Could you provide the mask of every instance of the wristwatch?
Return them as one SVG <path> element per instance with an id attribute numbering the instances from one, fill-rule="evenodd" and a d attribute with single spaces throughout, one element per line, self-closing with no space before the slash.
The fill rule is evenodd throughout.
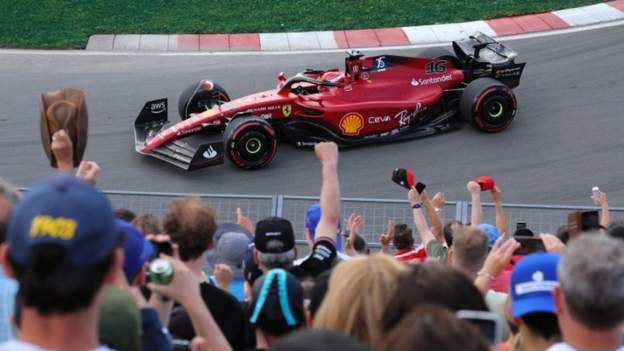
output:
<path id="1" fill-rule="evenodd" d="M 413 205 L 412 204 L 412 209 L 418 209 L 422 207 L 422 203 L 420 202 L 418 203 L 417 203 Z"/>

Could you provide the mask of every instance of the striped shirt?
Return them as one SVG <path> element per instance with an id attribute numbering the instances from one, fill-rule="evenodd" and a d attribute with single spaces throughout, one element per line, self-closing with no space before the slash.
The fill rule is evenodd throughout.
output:
<path id="1" fill-rule="evenodd" d="M 426 261 L 426 253 L 424 247 L 421 245 L 416 248 L 409 248 L 397 251 L 394 255 L 396 259 L 403 263 L 422 262 Z"/>

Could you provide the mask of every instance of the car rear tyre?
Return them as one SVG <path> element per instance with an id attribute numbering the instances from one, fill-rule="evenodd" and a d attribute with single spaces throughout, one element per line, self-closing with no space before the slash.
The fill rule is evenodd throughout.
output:
<path id="1" fill-rule="evenodd" d="M 450 50 L 440 47 L 433 47 L 424 50 L 417 56 L 427 58 L 432 58 L 436 60 L 446 60 L 451 62 L 454 67 L 460 69 L 462 65 L 457 57 Z"/>
<path id="2" fill-rule="evenodd" d="M 225 149 L 229 159 L 238 167 L 242 169 L 249 170 L 262 168 L 268 165 L 274 159 L 277 149 L 277 138 L 275 130 L 268 122 L 261 118 L 252 116 L 234 118 L 226 128 L 224 133 L 225 139 Z"/>
<path id="3" fill-rule="evenodd" d="M 489 133 L 500 132 L 507 128 L 513 120 L 516 113 L 517 107 L 516 99 L 512 90 L 505 84 L 490 78 L 479 78 L 469 83 L 463 92 L 460 101 L 460 112 L 464 120 L 468 122 L 478 129 Z"/>
<path id="4" fill-rule="evenodd" d="M 191 114 L 200 113 L 217 105 L 230 101 L 230 98 L 224 88 L 219 85 L 209 80 L 201 80 L 187 87 L 181 94 L 178 101 L 178 106 L 180 118 L 184 120 L 190 117 Z"/>

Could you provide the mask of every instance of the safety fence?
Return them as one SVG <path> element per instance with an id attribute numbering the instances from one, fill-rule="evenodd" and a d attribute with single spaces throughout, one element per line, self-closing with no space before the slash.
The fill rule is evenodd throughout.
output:
<path id="1" fill-rule="evenodd" d="M 269 216 L 279 216 L 289 219 L 293 224 L 299 244 L 303 244 L 305 224 L 305 214 L 308 207 L 318 201 L 318 197 L 278 195 L 195 194 L 160 192 L 105 191 L 116 208 L 127 208 L 138 214 L 150 213 L 159 216 L 163 215 L 169 202 L 173 199 L 183 196 L 198 196 L 217 211 L 219 222 L 236 222 L 236 208 L 241 208 L 248 217 L 254 222 Z M 363 236 L 372 246 L 376 246 L 380 234 L 385 231 L 389 219 L 399 222 L 413 224 L 411 209 L 405 200 L 358 198 L 342 198 L 343 227 L 350 213 L 360 213 L 364 218 Z M 544 205 L 530 204 L 504 204 L 505 213 L 508 228 L 512 233 L 518 222 L 525 222 L 528 228 L 536 232 L 554 232 L 560 226 L 567 223 L 567 214 L 574 210 L 592 210 L 598 207 L 584 206 Z M 455 219 L 465 223 L 470 223 L 470 203 L 465 201 L 448 201 L 441 214 L 444 222 Z M 483 222 L 494 224 L 494 208 L 492 203 L 483 203 Z M 624 208 L 610 208 L 611 221 L 624 219 Z"/>

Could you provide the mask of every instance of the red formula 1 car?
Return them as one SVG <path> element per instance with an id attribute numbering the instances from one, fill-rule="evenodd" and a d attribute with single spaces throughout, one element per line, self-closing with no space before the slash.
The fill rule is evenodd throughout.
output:
<path id="1" fill-rule="evenodd" d="M 456 127 L 462 119 L 484 132 L 499 132 L 508 127 L 516 112 L 517 104 L 512 89 L 518 85 L 525 63 L 514 63 L 515 52 L 482 33 L 477 33 L 467 39 L 453 42 L 453 53 L 443 48 L 434 48 L 426 51 L 419 58 L 386 55 L 366 57 L 356 52 L 349 53 L 344 72 L 337 69 L 303 71 L 289 78 L 279 73 L 276 88 L 232 100 L 221 86 L 209 80 L 202 80 L 186 89 L 179 98 L 179 111 L 182 121 L 168 126 L 167 115 L 168 103 L 166 98 L 147 102 L 135 122 L 135 148 L 138 153 L 153 156 L 187 170 L 222 164 L 226 155 L 238 168 L 255 169 L 264 167 L 270 163 L 276 154 L 278 140 L 286 140 L 298 146 L 310 146 L 321 141 L 335 141 L 340 147 L 401 140 L 434 134 Z"/>

